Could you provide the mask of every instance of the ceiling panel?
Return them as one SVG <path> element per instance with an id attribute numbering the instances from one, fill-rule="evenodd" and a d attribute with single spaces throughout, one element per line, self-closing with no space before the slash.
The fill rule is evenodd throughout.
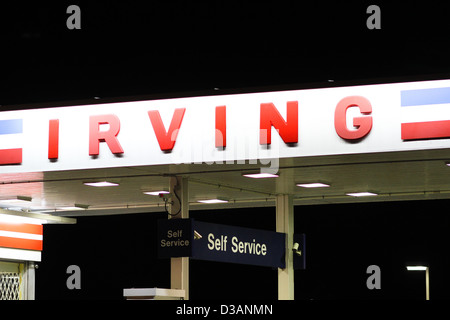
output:
<path id="1" fill-rule="evenodd" d="M 189 199 L 192 209 L 212 209 L 256 206 L 273 206 L 276 194 L 292 194 L 296 205 L 355 202 L 426 199 L 442 199 L 450 196 L 450 167 L 446 166 L 446 159 L 450 159 L 449 150 L 436 150 L 432 152 L 410 152 L 364 155 L 349 155 L 326 157 L 281 159 L 278 178 L 252 179 L 242 176 L 243 172 L 258 169 L 258 165 L 244 164 L 208 165 L 203 164 L 101 169 L 34 173 L 19 175 L 0 175 L 0 207 L 37 211 L 47 210 L 59 215 L 80 215 L 164 211 L 164 201 L 157 196 L 145 195 L 142 191 L 168 190 L 170 176 L 177 175 L 189 178 Z M 98 188 L 84 185 L 85 181 L 104 181 L 118 182 L 119 186 Z M 297 187 L 296 183 L 308 182 L 326 182 L 331 187 L 310 189 Z M 375 197 L 356 198 L 347 196 L 347 192 L 371 191 L 380 194 Z M 220 198 L 230 201 L 222 204 L 198 204 L 197 200 Z M 12 204 L 1 201 L 13 198 L 19 196 L 31 197 L 33 201 L 24 201 Z M 61 209 L 76 205 L 82 205 L 88 209 L 78 211 Z"/>

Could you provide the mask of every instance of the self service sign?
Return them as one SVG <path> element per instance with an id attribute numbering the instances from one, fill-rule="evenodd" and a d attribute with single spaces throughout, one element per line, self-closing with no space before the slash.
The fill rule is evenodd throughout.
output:
<path id="1" fill-rule="evenodd" d="M 285 268 L 285 234 L 281 233 L 263 230 L 200 222 L 198 220 L 194 225 L 194 230 L 202 237 L 194 241 L 192 258 L 197 259 L 255 265 Z"/>
<path id="2" fill-rule="evenodd" d="M 192 219 L 175 219 L 171 220 L 161 220 L 159 224 L 158 252 L 160 257 L 172 257 L 189 256 L 194 259 L 244 264 L 285 268 L 285 234 L 281 233 L 263 230 L 239 227 L 196 221 Z"/>

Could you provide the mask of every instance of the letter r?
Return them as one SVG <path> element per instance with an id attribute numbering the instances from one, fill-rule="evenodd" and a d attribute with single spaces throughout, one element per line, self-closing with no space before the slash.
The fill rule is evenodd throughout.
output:
<path id="1" fill-rule="evenodd" d="M 120 121 L 117 116 L 112 114 L 102 115 L 90 116 L 89 133 L 89 155 L 94 156 L 99 154 L 99 142 L 106 142 L 109 148 L 113 154 L 120 154 L 124 153 L 124 152 L 117 138 L 120 130 Z M 105 131 L 100 131 L 100 124 L 109 124 L 109 129 Z"/>

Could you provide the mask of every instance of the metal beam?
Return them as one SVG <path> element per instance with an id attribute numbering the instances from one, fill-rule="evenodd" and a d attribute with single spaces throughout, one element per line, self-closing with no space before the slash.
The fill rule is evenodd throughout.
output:
<path id="1" fill-rule="evenodd" d="M 171 199 L 172 203 L 169 208 L 170 218 L 173 219 L 189 218 L 189 203 L 188 182 L 188 178 L 176 177 L 170 177 L 170 186 L 169 190 L 171 195 Z M 189 257 L 182 257 L 178 258 L 171 258 L 171 289 L 180 289 L 185 291 L 185 300 L 189 300 Z"/>
<path id="2" fill-rule="evenodd" d="M 66 217 L 56 216 L 48 214 L 39 213 L 27 212 L 10 210 L 4 209 L 0 209 L 0 214 L 2 214 L 21 217 L 25 217 L 43 220 L 46 220 L 46 223 L 51 224 L 76 224 L 77 219 Z"/>

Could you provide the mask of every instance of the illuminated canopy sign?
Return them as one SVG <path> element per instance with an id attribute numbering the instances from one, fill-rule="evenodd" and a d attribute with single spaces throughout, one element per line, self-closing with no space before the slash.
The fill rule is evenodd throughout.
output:
<path id="1" fill-rule="evenodd" d="M 0 112 L 0 163 L 3 172 L 34 172 L 112 167 L 192 163 L 208 164 L 217 163 L 242 163 L 250 161 L 266 164 L 272 159 L 297 157 L 450 148 L 450 80 L 433 81 L 286 91 L 155 100 Z"/>

